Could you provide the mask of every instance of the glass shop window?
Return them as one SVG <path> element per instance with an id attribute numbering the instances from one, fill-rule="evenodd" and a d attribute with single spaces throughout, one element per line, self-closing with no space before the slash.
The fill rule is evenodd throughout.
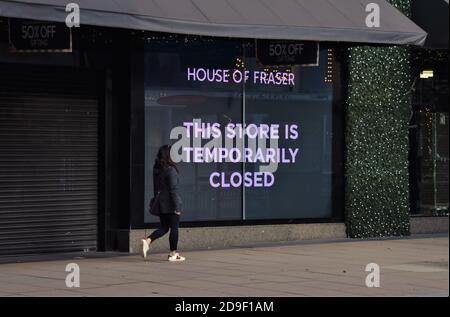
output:
<path id="1" fill-rule="evenodd" d="M 145 42 L 145 222 L 157 222 L 156 218 L 147 214 L 147 206 L 153 195 L 152 169 L 158 148 L 166 143 L 174 146 L 174 159 L 179 166 L 180 192 L 183 202 L 183 221 L 261 220 L 273 219 L 328 218 L 332 216 L 333 78 L 332 74 L 333 48 L 312 43 L 287 46 L 250 40 L 227 39 L 152 33 Z M 303 62 L 282 60 L 283 52 L 299 52 L 308 48 L 311 61 Z"/>

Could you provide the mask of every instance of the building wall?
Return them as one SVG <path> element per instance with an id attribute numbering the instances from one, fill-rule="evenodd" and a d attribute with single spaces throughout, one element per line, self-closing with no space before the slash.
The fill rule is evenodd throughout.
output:
<path id="1" fill-rule="evenodd" d="M 426 234 L 447 233 L 448 235 L 449 229 L 449 220 L 448 216 L 443 216 L 431 217 L 427 216 L 423 217 L 419 217 L 411 217 L 410 222 L 410 228 L 411 234 Z"/>
<path id="2" fill-rule="evenodd" d="M 274 242 L 306 240 L 346 239 L 345 226 L 343 223 L 323 223 L 321 224 L 289 224 L 271 225 L 212 227 L 181 228 L 180 233 L 179 250 L 188 250 L 200 249 L 204 250 L 243 246 L 249 246 L 255 244 Z M 150 234 L 155 229 L 139 229 L 130 231 L 129 240 L 129 251 L 132 253 L 138 253 L 142 249 L 141 240 Z M 151 252 L 166 252 L 169 248 L 169 243 L 167 237 L 155 241 L 151 248 Z"/>

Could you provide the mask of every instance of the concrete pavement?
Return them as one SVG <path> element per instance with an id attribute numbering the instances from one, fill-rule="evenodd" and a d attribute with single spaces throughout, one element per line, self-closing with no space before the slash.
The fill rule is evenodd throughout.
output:
<path id="1" fill-rule="evenodd" d="M 367 241 L 354 240 L 319 242 L 294 242 L 217 250 L 184 252 L 188 260 L 183 263 L 167 263 L 165 254 L 151 254 L 146 262 L 138 255 L 89 258 L 79 257 L 61 260 L 0 264 L 0 296 L 228 296 L 449 296 L 448 260 L 449 256 L 449 237 L 439 236 Z M 367 288 L 365 281 L 369 272 L 365 272 L 366 265 L 373 262 L 380 266 L 380 288 Z M 77 263 L 80 269 L 80 288 L 67 288 L 65 281 L 68 274 L 65 270 L 68 263 Z"/>

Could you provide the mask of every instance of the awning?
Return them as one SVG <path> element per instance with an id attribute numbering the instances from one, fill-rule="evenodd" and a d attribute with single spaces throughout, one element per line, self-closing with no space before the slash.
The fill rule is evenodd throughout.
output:
<path id="1" fill-rule="evenodd" d="M 303 40 L 392 44 L 404 44 L 423 45 L 427 34 L 399 11 L 384 0 L 123 0 L 119 1 L 109 0 L 31 0 L 13 1 L 0 0 L 0 16 L 64 22 L 66 17 L 65 5 L 70 2 L 76 2 L 81 8 L 81 24 L 176 33 L 228 37 Z M 380 8 L 380 28 L 368 28 L 365 22 L 367 14 L 365 8 L 368 3 L 377 3 Z"/>

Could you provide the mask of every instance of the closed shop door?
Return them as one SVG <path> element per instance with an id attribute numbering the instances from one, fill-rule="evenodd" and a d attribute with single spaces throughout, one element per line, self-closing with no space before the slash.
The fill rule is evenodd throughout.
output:
<path id="1" fill-rule="evenodd" d="M 0 255 L 32 254 L 50 252 L 93 251 L 97 248 L 98 174 L 98 101 L 95 86 L 95 76 L 82 69 L 21 65 L 0 65 Z"/>

